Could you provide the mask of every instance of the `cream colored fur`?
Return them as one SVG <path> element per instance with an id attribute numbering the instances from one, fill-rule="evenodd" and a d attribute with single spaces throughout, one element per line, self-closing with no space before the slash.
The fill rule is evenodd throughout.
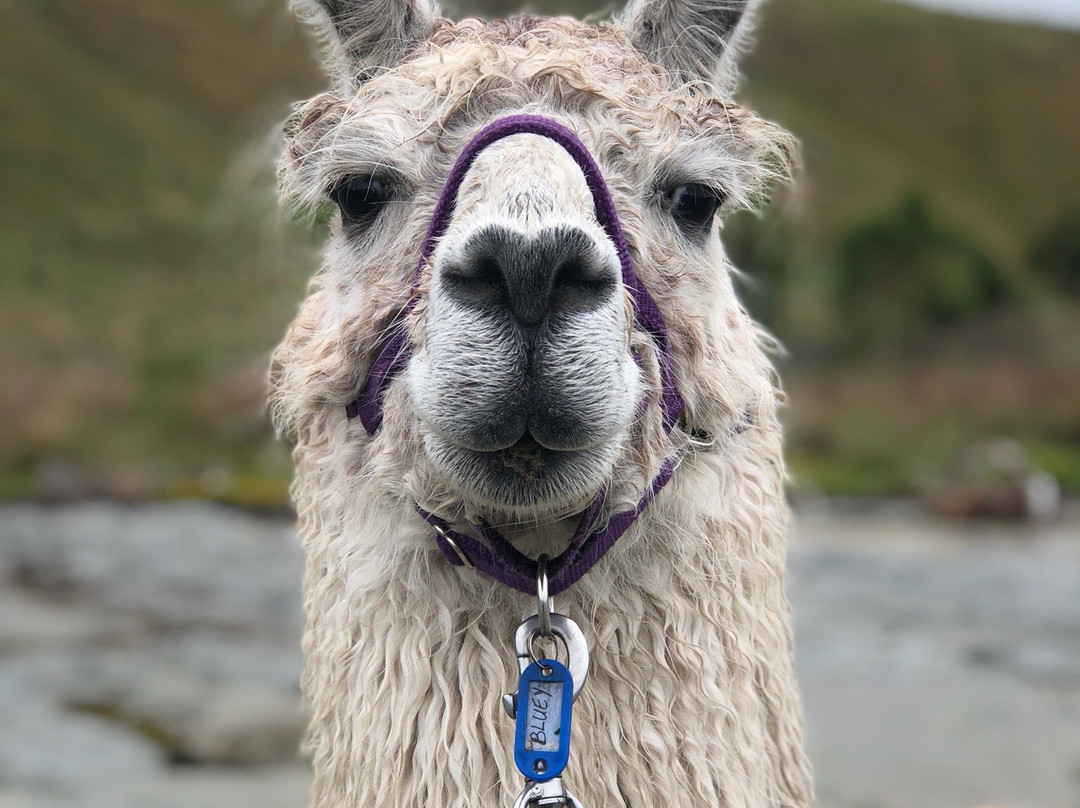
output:
<path id="1" fill-rule="evenodd" d="M 687 420 L 670 438 L 660 429 L 657 359 L 646 336 L 630 328 L 624 339 L 643 354 L 640 384 L 650 406 L 615 437 L 605 477 L 612 512 L 636 500 L 666 455 L 679 459 L 675 478 L 604 560 L 558 601 L 559 609 L 582 625 L 592 652 L 592 672 L 575 710 L 573 749 L 565 780 L 587 808 L 806 806 L 811 796 L 784 588 L 785 506 L 777 387 L 761 334 L 735 299 L 729 267 L 715 232 L 702 244 L 685 239 L 666 219 L 655 197 L 658 178 L 707 183 L 725 191 L 730 209 L 757 200 L 768 183 L 789 173 L 794 146 L 786 134 L 695 82 L 647 60 L 634 33 L 560 20 L 523 19 L 504 23 L 435 22 L 377 76 L 302 105 L 290 124 L 282 172 L 283 195 L 295 205 L 316 207 L 336 180 L 377 166 L 392 167 L 408 192 L 366 232 L 348 234 L 335 219 L 323 266 L 274 360 L 272 409 L 279 429 L 295 441 L 295 498 L 307 560 L 304 692 L 313 709 L 308 742 L 315 774 L 311 805 L 321 808 L 469 808 L 510 805 L 522 785 L 511 756 L 513 722 L 503 714 L 498 699 L 517 679 L 510 637 L 534 602 L 472 571 L 449 566 L 413 506 L 419 501 L 464 529 L 479 515 L 496 520 L 523 550 L 558 552 L 579 508 L 596 492 L 595 480 L 529 508 L 498 508 L 439 472 L 425 448 L 428 429 L 403 378 L 390 386 L 383 429 L 373 440 L 343 412 L 364 378 L 379 335 L 405 303 L 427 221 L 453 158 L 482 123 L 513 111 L 537 111 L 566 121 L 578 131 L 603 168 L 632 244 L 637 271 L 665 312 Z M 408 325 L 420 352 L 428 330 L 430 267 Z M 715 445 L 698 445 L 690 430 L 714 435 Z M 588 218 L 587 205 L 567 214 Z"/>

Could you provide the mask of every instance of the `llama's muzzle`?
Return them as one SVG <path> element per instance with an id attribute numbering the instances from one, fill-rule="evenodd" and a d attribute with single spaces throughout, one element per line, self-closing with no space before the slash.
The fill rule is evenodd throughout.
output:
<path id="1" fill-rule="evenodd" d="M 658 306 L 634 270 L 627 242 L 609 190 L 597 163 L 580 138 L 563 124 L 547 117 L 533 114 L 516 114 L 499 119 L 480 130 L 466 146 L 455 163 L 442 190 L 423 244 L 407 311 L 414 305 L 422 273 L 450 222 L 459 189 L 466 174 L 479 154 L 493 143 L 515 134 L 534 134 L 549 138 L 565 149 L 582 170 L 593 197 L 597 219 L 612 242 L 618 256 L 623 283 L 633 300 L 636 324 L 653 338 L 659 353 L 664 423 L 669 430 L 675 425 L 685 406 L 677 388 L 666 325 Z M 382 405 L 386 388 L 407 364 L 411 349 L 404 326 L 405 312 L 388 330 L 357 399 L 346 408 L 348 418 L 359 417 L 369 435 L 374 435 L 382 422 Z"/>

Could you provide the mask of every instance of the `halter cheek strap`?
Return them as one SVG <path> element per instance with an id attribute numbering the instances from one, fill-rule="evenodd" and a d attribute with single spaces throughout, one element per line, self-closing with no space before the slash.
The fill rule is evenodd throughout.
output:
<path id="1" fill-rule="evenodd" d="M 442 190 L 422 247 L 410 298 L 404 311 L 388 330 L 356 400 L 345 408 L 348 418 L 359 417 L 368 434 L 373 436 L 382 424 L 385 389 L 405 367 L 412 352 L 405 328 L 405 318 L 415 304 L 421 275 L 452 218 L 458 191 L 470 167 L 485 148 L 508 136 L 526 133 L 546 137 L 561 146 L 580 167 L 592 195 L 597 219 L 616 249 L 620 264 L 623 284 L 633 300 L 636 325 L 650 335 L 658 351 L 662 394 L 661 405 L 665 430 L 672 431 L 685 406 L 677 388 L 667 330 L 661 311 L 634 271 L 628 245 L 607 184 L 594 158 L 578 136 L 561 123 L 539 115 L 519 114 L 500 118 L 479 131 L 460 153 Z M 634 508 L 614 515 L 600 529 L 593 528 L 603 509 L 603 492 L 586 509 L 568 549 L 548 563 L 550 593 L 556 595 L 580 579 L 616 543 L 673 475 L 673 462 L 665 459 L 655 478 Z M 504 584 L 527 594 L 536 593 L 537 565 L 486 523 L 477 527 L 482 541 L 453 530 L 441 519 L 417 507 L 417 511 L 435 529 L 437 545 L 451 564 L 473 566 Z"/>

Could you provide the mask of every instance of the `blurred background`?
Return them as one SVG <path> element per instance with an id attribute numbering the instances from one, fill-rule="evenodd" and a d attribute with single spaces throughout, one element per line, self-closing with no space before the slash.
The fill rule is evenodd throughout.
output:
<path id="1" fill-rule="evenodd" d="M 925 0 L 917 6 L 876 0 L 770 0 L 745 72 L 742 101 L 800 136 L 805 166 L 798 185 L 761 214 L 729 219 L 722 237 L 739 267 L 745 305 L 781 339 L 792 494 L 799 516 L 791 573 L 799 658 L 822 805 L 863 808 L 999 805 L 1080 807 L 1080 289 L 1080 6 L 1073 0 Z M 288 513 L 289 450 L 273 439 L 263 404 L 267 358 L 299 303 L 322 237 L 320 228 L 282 220 L 272 192 L 277 128 L 291 103 L 325 87 L 306 37 L 279 0 L 0 0 L 0 586 L 0 807 L 302 805 L 307 773 L 294 751 L 304 720 L 297 696 L 300 571 Z M 574 1 L 536 3 L 538 12 L 597 13 Z M 489 16 L 515 11 L 515 3 L 458 4 Z"/>

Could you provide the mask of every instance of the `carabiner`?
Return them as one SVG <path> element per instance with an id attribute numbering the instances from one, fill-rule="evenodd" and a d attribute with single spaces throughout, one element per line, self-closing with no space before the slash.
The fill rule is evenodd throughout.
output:
<path id="1" fill-rule="evenodd" d="M 525 787 L 516 800 L 512 808 L 526 808 L 532 804 L 544 808 L 548 806 L 563 806 L 568 805 L 572 808 L 583 808 L 579 800 L 565 788 L 560 777 L 544 782 L 526 781 Z"/>

